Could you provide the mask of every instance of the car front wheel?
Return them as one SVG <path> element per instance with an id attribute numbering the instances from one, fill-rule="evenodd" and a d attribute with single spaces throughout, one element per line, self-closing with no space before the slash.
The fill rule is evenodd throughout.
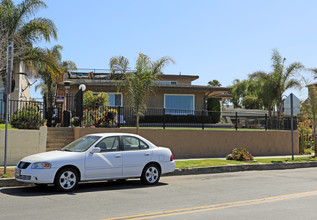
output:
<path id="1" fill-rule="evenodd" d="M 71 191 L 75 189 L 78 183 L 78 174 L 76 170 L 72 168 L 68 167 L 61 169 L 57 174 L 54 183 L 58 190 L 62 191 L 67 192 Z"/>
<path id="2" fill-rule="evenodd" d="M 142 183 L 146 184 L 147 185 L 151 185 L 155 184 L 159 181 L 160 177 L 160 168 L 155 164 L 148 164 L 144 169 L 142 173 L 141 179 Z"/>

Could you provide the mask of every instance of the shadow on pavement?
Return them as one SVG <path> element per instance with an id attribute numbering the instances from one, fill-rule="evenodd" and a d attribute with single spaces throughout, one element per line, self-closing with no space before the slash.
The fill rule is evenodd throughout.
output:
<path id="1" fill-rule="evenodd" d="M 95 192 L 102 191 L 125 190 L 129 189 L 148 188 L 165 186 L 169 184 L 160 182 L 155 185 L 148 186 L 143 184 L 138 180 L 128 180 L 124 182 L 118 182 L 114 181 L 110 182 L 99 182 L 79 183 L 76 189 L 72 192 L 61 192 L 56 189 L 53 185 L 45 186 L 36 186 L 18 187 L 14 187 L 4 188 L 0 190 L 0 192 L 7 195 L 23 197 L 31 197 L 42 196 L 62 194 L 75 195 L 80 193 Z"/>

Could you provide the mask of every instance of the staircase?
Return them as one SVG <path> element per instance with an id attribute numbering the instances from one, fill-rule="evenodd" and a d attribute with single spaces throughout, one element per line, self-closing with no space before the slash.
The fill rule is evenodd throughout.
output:
<path id="1" fill-rule="evenodd" d="M 74 135 L 73 128 L 61 128 L 49 127 L 47 131 L 47 140 L 46 151 L 58 150 L 62 148 L 74 140 Z"/>

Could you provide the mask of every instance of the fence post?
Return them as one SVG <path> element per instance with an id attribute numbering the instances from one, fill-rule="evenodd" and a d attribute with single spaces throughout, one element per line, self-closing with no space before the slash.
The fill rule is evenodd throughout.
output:
<path id="1" fill-rule="evenodd" d="M 235 117 L 236 121 L 235 128 L 237 132 L 238 129 L 238 114 L 239 113 L 235 112 Z"/>
<path id="2" fill-rule="evenodd" d="M 204 110 L 202 110 L 201 121 L 202 119 L 202 130 L 204 130 Z"/>
<path id="3" fill-rule="evenodd" d="M 120 128 L 121 120 L 121 106 L 118 106 L 118 123 L 117 127 Z"/>
<path id="4" fill-rule="evenodd" d="M 267 112 L 265 115 L 265 130 L 267 130 L 267 124 L 268 120 L 267 122 L 268 117 L 267 119 Z"/>
<path id="5" fill-rule="evenodd" d="M 83 114 L 83 91 L 80 89 L 76 94 L 76 116 L 79 117 L 80 125 L 82 128 Z"/>
<path id="6" fill-rule="evenodd" d="M 166 114 L 165 110 L 167 109 L 163 108 L 163 129 L 165 129 L 166 125 Z"/>

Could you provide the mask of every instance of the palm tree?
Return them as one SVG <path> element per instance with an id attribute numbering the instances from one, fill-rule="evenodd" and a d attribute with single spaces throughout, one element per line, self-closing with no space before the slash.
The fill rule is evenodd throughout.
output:
<path id="1" fill-rule="evenodd" d="M 122 56 L 111 57 L 109 64 L 110 68 L 112 74 L 118 73 L 122 73 L 124 74 L 128 71 L 129 67 L 129 60 L 126 58 Z"/>
<path id="2" fill-rule="evenodd" d="M 39 83 L 35 85 L 35 91 L 39 90 L 40 88 L 40 92 L 42 96 L 44 96 L 48 94 L 48 87 L 45 83 L 44 81 L 40 81 Z"/>
<path id="3" fill-rule="evenodd" d="M 277 105 L 278 127 L 281 128 L 280 120 L 281 115 L 282 117 L 283 107 L 283 95 L 286 90 L 292 88 L 300 88 L 301 85 L 299 80 L 292 78 L 298 71 L 303 69 L 305 67 L 301 63 L 297 62 L 292 63 L 287 67 L 285 69 L 284 63 L 287 59 L 281 57 L 281 56 L 277 49 L 273 49 L 272 59 L 273 63 L 272 65 L 273 71 L 269 73 L 265 73 L 260 71 L 255 73 L 251 74 L 251 78 L 261 79 L 265 81 L 265 89 L 267 93 L 262 94 L 266 94 L 267 104 L 271 104 L 275 101 Z"/>
<path id="4" fill-rule="evenodd" d="M 51 49 L 44 49 L 37 47 L 30 50 L 27 54 L 24 59 L 28 61 L 30 66 L 31 65 L 36 69 L 38 74 L 37 76 L 43 79 L 45 86 L 46 84 L 45 90 L 47 90 L 46 94 L 48 98 L 48 106 L 52 106 L 53 96 L 55 92 L 56 86 L 56 82 L 62 78 L 65 72 L 71 69 L 76 69 L 75 63 L 71 61 L 62 61 L 62 56 L 61 54 L 62 46 L 58 45 L 54 45 Z"/>
<path id="5" fill-rule="evenodd" d="M 110 62 L 110 66 L 111 70 L 118 69 L 124 73 L 124 79 L 121 83 L 120 89 L 122 87 L 126 94 L 127 99 L 129 104 L 133 109 L 136 114 L 137 130 L 137 134 L 139 134 L 139 120 L 141 115 L 145 112 L 146 108 L 146 100 L 150 94 L 154 91 L 155 86 L 154 82 L 162 72 L 162 70 L 167 64 L 171 63 L 175 63 L 173 59 L 169 57 L 163 57 L 156 61 L 152 62 L 150 58 L 146 55 L 140 52 L 136 64 L 136 72 L 125 72 L 129 69 L 127 65 L 128 63 L 127 59 L 123 57 L 117 61 L 121 60 L 125 62 Z M 111 60 L 116 60 L 116 58 L 112 58 Z M 125 64 L 122 67 L 121 64 Z"/>
<path id="6" fill-rule="evenodd" d="M 48 42 L 52 39 L 51 38 L 57 39 L 57 30 L 54 23 L 50 20 L 45 18 L 40 17 L 29 20 L 27 19 L 31 16 L 33 16 L 38 9 L 48 7 L 43 1 L 39 0 L 25 0 L 19 4 L 15 5 L 12 0 L 2 0 L 0 4 L 0 34 L 1 40 L 0 47 L 0 73 L 4 86 L 6 83 L 6 53 L 4 52 L 9 44 L 14 44 L 14 58 L 20 60 L 21 60 L 30 49 L 32 49 L 34 43 L 38 42 L 43 39 Z"/>
<path id="7" fill-rule="evenodd" d="M 221 86 L 221 84 L 218 80 L 214 79 L 214 80 L 208 82 L 208 86 L 219 87 Z"/>
<path id="8" fill-rule="evenodd" d="M 269 74 L 265 72 L 259 71 L 249 75 L 249 79 L 252 80 L 256 80 L 259 82 L 258 87 L 258 93 L 259 99 L 261 99 L 263 106 L 268 110 L 269 114 L 268 128 L 270 129 L 272 125 L 273 118 L 272 117 L 272 112 L 274 105 L 275 105 L 278 98 L 276 88 L 275 82 L 273 76 L 273 74 Z"/>
<path id="9" fill-rule="evenodd" d="M 56 46 L 55 46 L 51 49 L 34 48 L 30 54 L 26 57 L 27 60 L 31 60 L 32 61 L 31 65 L 33 65 L 37 71 L 37 73 L 36 77 L 40 77 L 44 82 L 47 87 L 48 107 L 52 106 L 53 102 L 53 91 L 55 91 L 55 85 L 56 79 L 57 79 L 63 76 L 63 71 L 59 64 L 60 64 L 60 60 L 61 56 L 60 51 L 62 47 L 58 45 Z"/>

